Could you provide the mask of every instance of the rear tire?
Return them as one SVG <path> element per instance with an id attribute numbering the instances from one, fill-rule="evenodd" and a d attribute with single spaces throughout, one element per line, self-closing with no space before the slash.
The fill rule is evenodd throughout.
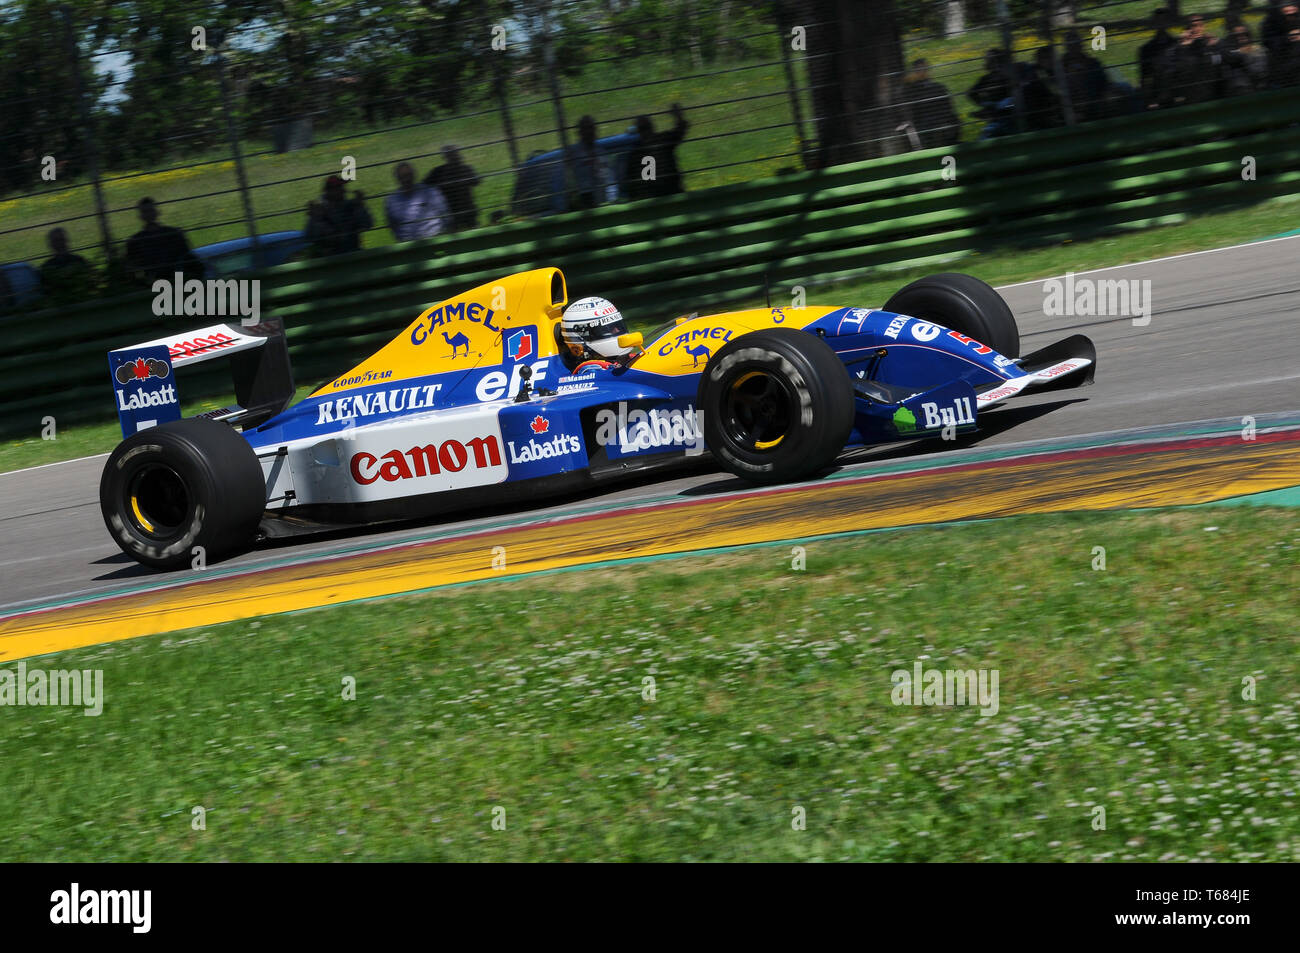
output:
<path id="1" fill-rule="evenodd" d="M 107 529 L 124 552 L 144 564 L 164 571 L 191 566 L 201 546 L 205 562 L 219 559 L 252 544 L 265 506 L 265 484 L 261 466 L 250 444 L 228 425 L 203 418 L 191 418 L 167 423 L 136 433 L 122 442 L 110 455 L 100 479 L 100 505 Z"/>
<path id="2" fill-rule="evenodd" d="M 956 273 L 943 273 L 924 277 L 912 282 L 894 294 L 884 306 L 884 310 L 914 317 L 960 332 L 990 347 L 1007 357 L 1019 357 L 1020 345 L 1018 327 L 1010 308 L 994 288 L 972 276 Z"/>
<path id="3" fill-rule="evenodd" d="M 702 411 L 706 446 L 722 467 L 732 474 L 754 483 L 775 483 L 805 479 L 827 468 L 844 447 L 854 424 L 854 401 L 851 381 L 843 362 L 823 340 L 803 330 L 770 329 L 749 333 L 723 346 L 709 361 L 700 381 L 698 404 Z"/>

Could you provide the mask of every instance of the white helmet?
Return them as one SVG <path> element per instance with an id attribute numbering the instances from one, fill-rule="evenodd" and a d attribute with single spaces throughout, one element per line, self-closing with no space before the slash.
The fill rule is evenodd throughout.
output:
<path id="1" fill-rule="evenodd" d="M 632 348 L 620 347 L 617 338 L 628 333 L 625 320 L 617 308 L 608 300 L 595 296 L 584 298 L 570 304 L 564 312 L 561 324 L 561 335 L 566 344 L 584 357 L 591 356 L 610 358 L 619 358 L 631 352 Z"/>

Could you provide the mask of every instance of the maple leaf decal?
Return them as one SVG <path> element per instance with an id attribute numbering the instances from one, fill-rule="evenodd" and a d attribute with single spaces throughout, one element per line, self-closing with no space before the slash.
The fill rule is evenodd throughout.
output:
<path id="1" fill-rule="evenodd" d="M 150 375 L 148 366 L 143 358 L 139 358 L 134 364 L 134 376 L 138 379 L 147 379 Z"/>
<path id="2" fill-rule="evenodd" d="M 546 432 L 549 428 L 549 420 L 539 415 L 533 419 L 530 425 L 533 432 L 539 434 Z"/>

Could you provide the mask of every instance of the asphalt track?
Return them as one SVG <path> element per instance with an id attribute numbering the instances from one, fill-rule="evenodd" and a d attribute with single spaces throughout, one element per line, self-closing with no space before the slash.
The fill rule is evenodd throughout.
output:
<path id="1" fill-rule="evenodd" d="M 1049 317 L 1043 314 L 1044 289 L 1042 280 L 1002 288 L 1019 321 L 1024 353 L 1078 331 L 1093 337 L 1099 352 L 1097 383 L 1090 388 L 1028 397 L 981 416 L 982 433 L 932 460 L 947 465 L 1018 453 L 1086 435 L 1151 427 L 1154 433 L 1188 421 L 1219 419 L 1224 430 L 1250 415 L 1267 431 L 1300 414 L 1300 236 L 1084 273 L 1078 277 L 1150 281 L 1151 322 L 1137 327 L 1129 316 Z M 0 475 L 0 617 L 121 592 L 178 586 L 180 579 L 151 573 L 123 556 L 106 536 L 95 495 L 103 456 Z M 613 488 L 597 496 L 549 502 L 445 522 L 266 546 L 221 564 L 213 578 L 237 578 L 272 566 L 278 571 L 317 559 L 405 549 L 404 544 L 503 528 L 538 527 L 534 544 L 542 549 L 565 530 L 551 521 L 581 514 L 614 514 L 604 532 L 615 533 L 614 546 L 594 558 L 619 558 L 619 525 L 635 526 L 625 548 L 630 555 L 646 534 L 648 511 L 620 522 L 619 511 L 675 502 L 707 500 L 740 519 L 738 493 L 753 505 L 748 487 L 718 471 L 703 470 L 668 479 Z M 834 483 L 857 488 L 861 495 L 836 505 L 859 511 L 879 511 L 885 500 L 872 498 L 872 483 L 854 478 L 890 465 L 915 467 L 933 458 L 914 443 L 845 455 Z M 1297 443 L 1273 443 L 1268 481 L 1234 481 L 1226 457 L 1206 470 L 1223 486 L 1220 493 L 1203 486 L 1205 498 L 1287 484 Z M 1136 489 L 1138 470 L 1109 485 L 1104 507 L 1150 505 L 1161 501 L 1157 488 Z M 1034 476 L 1049 492 L 1031 511 L 1071 508 L 1047 468 Z M 811 523 L 793 527 L 777 521 L 763 535 L 772 540 L 809 534 Z M 938 509 L 885 525 L 970 517 L 971 513 L 943 516 Z M 198 622 L 175 612 L 152 623 L 158 631 Z M 297 572 L 295 586 L 309 592 L 324 568 Z M 934 483 L 927 491 L 936 503 L 943 499 L 942 486 Z M 0 648 L 0 658 L 19 657 Z"/>

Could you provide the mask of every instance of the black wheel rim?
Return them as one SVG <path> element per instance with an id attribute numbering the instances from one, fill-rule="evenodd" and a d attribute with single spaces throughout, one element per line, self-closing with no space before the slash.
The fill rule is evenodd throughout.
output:
<path id="1" fill-rule="evenodd" d="M 184 526 L 190 507 L 190 491 L 183 478 L 173 468 L 160 464 L 146 464 L 134 473 L 125 488 L 124 512 L 135 529 L 140 533 L 151 538 L 166 539 L 171 537 Z"/>
<path id="2" fill-rule="evenodd" d="M 797 406 L 794 395 L 785 380 L 765 370 L 753 368 L 739 371 L 724 389 L 722 416 L 725 433 L 733 444 L 752 453 L 760 453 L 774 450 L 788 437 L 793 421 L 793 409 Z"/>

